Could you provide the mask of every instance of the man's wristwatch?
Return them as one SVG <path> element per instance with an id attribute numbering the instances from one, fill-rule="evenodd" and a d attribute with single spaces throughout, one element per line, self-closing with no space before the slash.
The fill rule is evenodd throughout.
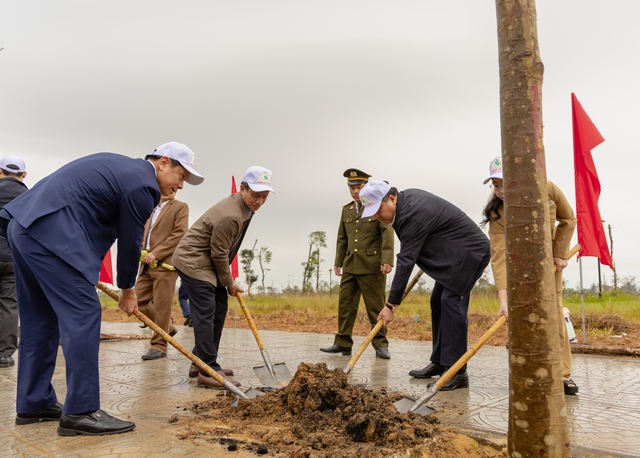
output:
<path id="1" fill-rule="evenodd" d="M 398 305 L 393 305 L 388 302 L 384 305 L 388 308 L 393 312 L 397 309 Z"/>

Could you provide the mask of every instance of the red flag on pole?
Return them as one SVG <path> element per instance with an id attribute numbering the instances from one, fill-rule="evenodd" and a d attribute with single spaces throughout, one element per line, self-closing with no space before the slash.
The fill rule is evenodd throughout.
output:
<path id="1" fill-rule="evenodd" d="M 599 210 L 598 204 L 601 188 L 595 165 L 590 151 L 604 141 L 604 139 L 582 107 L 574 94 L 572 92 L 572 117 L 574 152 L 575 183 L 578 242 L 582 247 L 577 257 L 590 256 L 599 258 L 601 263 L 613 268 L 612 262 Z"/>
<path id="2" fill-rule="evenodd" d="M 113 271 L 110 249 L 106 254 L 102 262 L 101 268 L 99 276 L 99 281 L 103 283 L 114 284 L 113 277 Z"/>
<path id="3" fill-rule="evenodd" d="M 234 280 L 238 278 L 239 274 L 238 263 L 238 258 L 237 253 L 231 263 L 231 273 L 232 277 Z M 234 176 L 232 176 L 231 193 L 232 194 L 238 193 L 237 192 L 236 184 Z"/>

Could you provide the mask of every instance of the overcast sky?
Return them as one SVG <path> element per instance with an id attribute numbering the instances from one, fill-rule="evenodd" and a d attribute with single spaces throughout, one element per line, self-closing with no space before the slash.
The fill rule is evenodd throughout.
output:
<path id="1" fill-rule="evenodd" d="M 491 190 L 483 184 L 490 160 L 500 152 L 499 85 L 495 2 L 474 0 L 442 1 L 131 1 L 56 1 L 2 0 L 0 27 L 0 155 L 15 154 L 27 162 L 29 187 L 70 160 L 103 150 L 140 158 L 171 139 L 187 144 L 196 154 L 196 167 L 206 178 L 202 185 L 181 190 L 177 198 L 189 203 L 191 223 L 229 192 L 232 174 L 239 182 L 248 165 L 262 165 L 272 170 L 275 193 L 255 216 L 243 244 L 249 248 L 255 239 L 274 253 L 266 284 L 277 288 L 300 284 L 311 231 L 326 231 L 328 243 L 321 268 L 324 281 L 330 278 L 341 206 L 350 200 L 343 171 L 356 166 L 400 189 L 414 187 L 428 190 L 454 203 L 477 222 Z M 541 0 L 537 1 L 540 54 L 545 67 L 543 87 L 543 119 L 548 178 L 560 186 L 575 209 L 570 95 L 573 91 L 607 141 L 592 151 L 602 184 L 601 215 L 614 231 L 614 255 L 619 277 L 640 276 L 639 230 L 640 166 L 637 107 L 640 102 L 637 19 L 640 13 L 638 0 Z M 586 258 L 583 267 L 585 286 L 597 281 L 596 258 Z M 571 263 L 565 274 L 571 287 L 579 281 L 578 263 Z M 603 266 L 604 277 L 611 283 L 612 271 Z"/>

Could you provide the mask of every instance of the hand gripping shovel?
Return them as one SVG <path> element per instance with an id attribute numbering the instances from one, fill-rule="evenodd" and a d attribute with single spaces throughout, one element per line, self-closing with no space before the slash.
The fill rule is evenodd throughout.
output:
<path id="1" fill-rule="evenodd" d="M 394 404 L 398 412 L 403 413 L 412 412 L 424 416 L 428 415 L 436 411 L 430 407 L 423 405 L 428 401 L 457 373 L 460 368 L 470 360 L 477 352 L 495 333 L 507 320 L 506 316 L 502 315 L 480 339 L 452 366 L 434 383 L 430 384 L 427 390 L 417 401 L 407 398 L 402 398 Z M 568 260 L 582 248 L 578 243 L 570 251 L 568 255 Z M 558 267 L 554 264 L 554 273 Z"/>
<path id="2" fill-rule="evenodd" d="M 142 313 L 136 309 L 132 313 L 150 328 L 157 333 L 164 339 L 193 362 L 193 364 L 213 378 L 221 384 L 229 391 L 235 394 L 237 397 L 231 404 L 237 407 L 238 398 L 251 399 L 263 394 L 253 389 L 249 389 L 246 393 L 242 391 L 223 377 L 173 338 Z M 100 282 L 95 286 L 115 300 L 119 302 L 119 295 L 102 283 Z"/>
<path id="3" fill-rule="evenodd" d="M 268 354 L 249 311 L 240 293 L 236 291 L 236 296 L 246 317 L 256 340 L 265 364 L 264 366 L 257 366 L 252 368 L 262 384 L 274 388 L 281 388 L 287 385 L 293 376 L 284 362 L 280 363 L 272 364 Z"/>
<path id="4" fill-rule="evenodd" d="M 379 320 L 375 327 L 371 331 L 353 356 L 347 364 L 343 369 L 344 374 L 349 374 L 355 365 L 357 361 L 371 341 L 384 325 L 384 320 Z M 423 273 L 421 270 L 419 270 L 406 288 L 404 293 L 401 299 L 401 303 L 403 301 L 418 281 Z"/>
<path id="5" fill-rule="evenodd" d="M 175 269 L 173 266 L 165 263 L 161 263 L 160 266 L 167 270 L 174 271 Z M 143 250 L 141 251 L 140 262 L 143 263 L 146 256 L 149 252 L 147 250 Z M 150 266 L 151 269 L 156 269 L 158 266 L 158 260 L 156 259 Z"/>

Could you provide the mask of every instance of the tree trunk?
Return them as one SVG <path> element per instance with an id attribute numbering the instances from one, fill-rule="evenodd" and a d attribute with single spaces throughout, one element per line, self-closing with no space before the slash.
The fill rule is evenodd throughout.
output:
<path id="1" fill-rule="evenodd" d="M 507 274 L 509 302 L 509 340 L 510 384 L 508 450 L 510 457 L 544 456 L 551 457 L 570 457 L 570 449 L 563 389 L 559 333 L 560 317 L 557 312 L 552 256 L 552 244 L 549 217 L 547 184 L 542 136 L 541 93 L 543 66 L 539 56 L 535 4 L 534 0 L 497 0 L 502 147 L 505 199 L 505 225 L 507 249 Z"/>

